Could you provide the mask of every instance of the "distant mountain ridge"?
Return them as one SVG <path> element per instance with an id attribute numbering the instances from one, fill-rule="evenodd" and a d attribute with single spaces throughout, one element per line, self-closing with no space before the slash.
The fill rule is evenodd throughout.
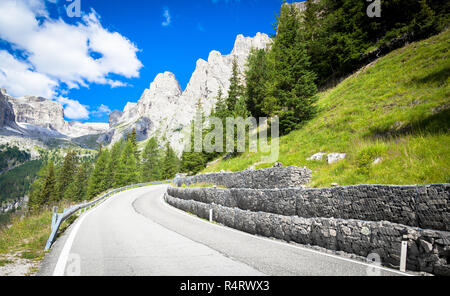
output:
<path id="1" fill-rule="evenodd" d="M 66 121 L 64 118 L 64 109 L 60 103 L 40 97 L 28 96 L 17 98 L 8 95 L 5 89 L 2 89 L 0 93 L 0 119 L 1 136 L 18 136 L 34 138 L 39 138 L 45 141 L 48 138 L 53 138 L 70 139 L 95 134 L 99 135 L 107 131 L 109 127 L 106 123 L 83 123 L 75 121 Z"/>
<path id="2" fill-rule="evenodd" d="M 190 124 L 194 116 L 196 103 L 201 100 L 204 114 L 209 115 L 216 102 L 216 97 L 220 88 L 226 93 L 229 87 L 233 60 L 236 59 L 240 72 L 244 73 L 247 58 L 252 48 L 260 49 L 265 48 L 272 42 L 269 36 L 258 32 L 254 38 L 241 35 L 237 36 L 232 52 L 228 55 L 223 55 L 217 51 L 212 51 L 209 55 L 208 60 L 199 59 L 196 64 L 196 68 L 185 90 L 182 90 L 174 74 L 170 72 L 158 74 L 148 89 L 145 90 L 137 103 L 128 103 L 123 112 L 117 110 L 111 113 L 109 139 L 102 139 L 108 142 L 116 142 L 131 132 L 134 127 L 137 131 L 139 140 L 144 140 L 153 136 L 157 137 L 160 142 L 169 142 L 178 153 L 182 152 L 184 135 L 181 131 Z"/>
<path id="3" fill-rule="evenodd" d="M 96 143 L 107 145 L 114 143 L 127 136 L 132 130 L 136 129 L 139 141 L 144 141 L 151 137 L 156 137 L 161 144 L 169 143 L 178 153 L 182 152 L 184 136 L 182 130 L 189 125 L 195 115 L 195 106 L 199 99 L 202 101 L 204 114 L 208 115 L 216 103 L 216 97 L 220 88 L 225 94 L 229 87 L 229 80 L 231 76 L 233 59 L 236 59 L 240 72 L 244 73 L 247 58 L 252 48 L 260 49 L 265 48 L 272 42 L 269 36 L 258 32 L 255 37 L 246 37 L 238 34 L 231 54 L 223 55 L 217 51 L 212 51 L 209 55 L 208 60 L 199 59 L 188 85 L 183 91 L 173 73 L 169 72 L 160 73 L 144 92 L 137 103 L 127 103 L 123 111 L 115 110 L 110 114 L 109 123 L 85 123 L 64 120 L 64 108 L 60 103 L 40 97 L 30 96 L 15 98 L 8 95 L 6 90 L 2 89 L 0 93 L 0 138 L 11 137 L 27 140 L 31 139 L 45 143 L 54 140 L 60 140 L 64 143 L 92 146 Z"/>

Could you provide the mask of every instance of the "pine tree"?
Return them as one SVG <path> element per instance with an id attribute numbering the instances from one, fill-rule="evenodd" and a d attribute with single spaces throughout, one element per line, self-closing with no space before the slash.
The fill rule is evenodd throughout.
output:
<path id="1" fill-rule="evenodd" d="M 222 151 L 225 151 L 226 135 L 225 128 L 226 130 L 226 121 L 227 117 L 230 117 L 231 112 L 232 111 L 228 110 L 226 98 L 223 97 L 223 92 L 221 88 L 219 88 L 218 94 L 216 98 L 216 102 L 214 116 L 220 119 L 221 119 L 222 123 L 223 131 L 223 137 L 222 141 L 223 145 Z M 217 152 L 213 157 L 214 157 L 218 156 Z"/>
<path id="2" fill-rule="evenodd" d="M 247 108 L 246 102 L 244 97 L 242 96 L 240 97 L 239 97 L 233 110 L 233 117 L 237 118 L 239 117 L 245 119 L 249 117 L 251 115 Z"/>
<path id="3" fill-rule="evenodd" d="M 31 186 L 30 190 L 28 207 L 31 212 L 37 212 L 48 201 L 42 194 L 43 189 L 45 181 L 48 175 L 49 169 L 49 165 L 43 165 L 38 174 L 36 179 Z"/>
<path id="4" fill-rule="evenodd" d="M 196 126 L 194 120 L 191 124 L 190 147 L 189 151 L 183 151 L 181 159 L 180 168 L 181 172 L 187 173 L 193 175 L 197 174 L 200 171 L 205 168 L 206 160 L 205 161 L 206 153 L 204 152 L 195 152 L 195 142 L 194 137 Z M 197 116 L 196 120 L 201 120 L 202 128 L 204 122 L 203 118 L 203 114 L 201 114 L 201 105 L 197 104 Z M 203 129 L 202 131 L 202 141 L 204 140 Z"/>
<path id="5" fill-rule="evenodd" d="M 55 172 L 55 167 L 53 163 L 54 162 L 50 162 L 48 166 L 47 173 L 44 180 L 42 188 L 40 193 L 39 200 L 40 200 L 42 205 L 48 204 L 50 203 L 54 204 L 59 201 L 59 198 L 57 194 L 57 182 Z"/>
<path id="6" fill-rule="evenodd" d="M 117 182 L 116 186 L 120 186 L 119 187 L 138 183 L 139 179 L 139 173 L 137 163 L 134 154 L 133 142 L 130 138 L 126 143 L 122 152 L 117 173 L 117 179 L 116 177 Z"/>
<path id="7" fill-rule="evenodd" d="M 83 201 L 87 199 L 87 188 L 86 184 L 88 183 L 89 177 L 89 165 L 86 161 L 78 166 L 76 170 L 76 174 L 72 183 L 67 187 L 64 198 L 68 200 L 79 202 Z"/>
<path id="8" fill-rule="evenodd" d="M 161 154 L 158 143 L 155 138 L 151 138 L 148 142 L 145 148 L 142 153 L 141 177 L 141 182 L 148 182 L 157 181 L 161 179 Z"/>
<path id="9" fill-rule="evenodd" d="M 205 168 L 205 162 L 204 154 L 202 153 L 190 152 L 183 152 L 181 159 L 181 171 L 190 175 L 195 175 L 199 172 Z"/>
<path id="10" fill-rule="evenodd" d="M 128 140 L 130 141 L 133 149 L 133 153 L 135 157 L 137 163 L 139 164 L 140 162 L 140 154 L 138 150 L 137 135 L 136 129 L 134 127 L 130 136 Z"/>
<path id="11" fill-rule="evenodd" d="M 111 150 L 109 161 L 107 165 L 107 178 L 106 183 L 107 181 L 108 188 L 121 187 L 116 185 L 116 176 L 118 169 L 120 165 L 120 160 L 123 147 L 124 146 L 124 142 L 122 140 L 114 144 Z"/>
<path id="12" fill-rule="evenodd" d="M 88 185 L 87 194 L 88 199 L 91 199 L 108 189 L 107 186 L 107 164 L 109 160 L 109 151 L 103 149 L 99 156 L 95 164 L 95 166 L 89 179 Z"/>
<path id="13" fill-rule="evenodd" d="M 74 151 L 69 151 L 65 157 L 62 166 L 59 171 L 58 173 L 57 184 L 57 198 L 60 200 L 64 198 L 67 187 L 72 183 L 74 179 L 77 162 L 77 160 L 76 155 Z"/>
<path id="14" fill-rule="evenodd" d="M 257 118 L 269 116 L 263 110 L 263 104 L 266 93 L 265 83 L 269 80 L 269 67 L 267 61 L 266 54 L 267 54 L 265 49 L 255 50 L 257 49 L 252 49 L 247 61 L 247 69 L 245 74 L 246 80 L 245 94 L 246 106 L 249 111 L 253 117 Z"/>
<path id="15" fill-rule="evenodd" d="M 314 109 L 313 104 L 316 98 L 317 88 L 314 81 L 316 77 L 314 73 L 310 70 L 310 60 L 305 45 L 302 41 L 300 30 L 300 18 L 298 9 L 292 5 L 287 5 L 286 1 L 282 6 L 280 14 L 278 18 L 278 30 L 271 49 L 268 55 L 268 59 L 270 70 L 270 76 L 269 81 L 266 85 L 268 93 L 264 101 L 263 111 L 271 116 L 278 115 L 280 119 L 280 130 L 281 134 L 287 134 L 293 130 L 299 128 L 302 123 L 310 119 L 314 113 Z"/>
<path id="16" fill-rule="evenodd" d="M 175 177 L 179 170 L 179 160 L 175 153 L 171 147 L 170 144 L 167 144 L 166 149 L 164 160 L 162 165 L 163 169 L 162 175 L 165 180 L 171 179 Z"/>
<path id="17" fill-rule="evenodd" d="M 241 82 L 239 70 L 236 57 L 235 56 L 233 61 L 232 68 L 232 75 L 230 79 L 230 85 L 227 98 L 226 101 L 227 109 L 230 111 L 234 110 L 234 108 L 238 100 L 243 94 L 243 89 L 242 82 Z"/>
<path id="18" fill-rule="evenodd" d="M 222 88 L 219 88 L 218 93 L 216 97 L 216 104 L 214 110 L 214 116 L 223 120 L 224 119 L 227 117 L 229 112 L 228 112 L 226 100 L 223 95 L 223 91 Z"/>

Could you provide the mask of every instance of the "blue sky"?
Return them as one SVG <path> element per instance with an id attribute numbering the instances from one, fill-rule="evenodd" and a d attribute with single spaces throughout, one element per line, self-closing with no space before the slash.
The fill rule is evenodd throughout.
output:
<path id="1" fill-rule="evenodd" d="M 72 3 L 64 0 L 1 0 L 4 10 L 14 14 L 10 7 L 6 7 L 8 1 L 21 2 L 13 8 L 17 15 L 0 23 L 0 87 L 5 87 L 11 95 L 44 95 L 60 102 L 65 106 L 67 120 L 107 122 L 109 110 L 122 109 L 127 102 L 136 102 L 158 73 L 166 71 L 173 71 L 184 90 L 199 58 L 207 59 L 210 50 L 217 50 L 224 54 L 230 53 L 237 35 L 254 36 L 258 32 L 272 34 L 275 14 L 279 12 L 282 0 L 203 0 L 187 1 L 153 0 L 149 1 L 135 0 L 80 0 L 82 16 L 69 18 L 65 8 Z M 2 15 L 2 6 L 0 2 L 0 14 Z"/>

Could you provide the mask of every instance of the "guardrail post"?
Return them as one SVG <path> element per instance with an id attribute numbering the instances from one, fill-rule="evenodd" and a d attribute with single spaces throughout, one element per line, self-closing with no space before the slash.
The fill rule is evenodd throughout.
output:
<path id="1" fill-rule="evenodd" d="M 406 235 L 404 235 L 402 241 L 401 250 L 400 267 L 400 271 L 402 272 L 406 272 L 407 255 L 408 239 Z"/>
<path id="2" fill-rule="evenodd" d="M 209 214 L 209 220 L 212 224 L 213 220 L 213 209 L 210 209 Z"/>
<path id="3" fill-rule="evenodd" d="M 52 224 L 52 231 L 50 236 L 46 244 L 45 251 L 49 250 L 57 234 L 57 232 L 62 221 L 62 219 L 63 215 L 61 214 L 54 213 L 54 220 L 55 222 L 53 226 Z M 54 209 L 55 210 L 56 206 Z"/>
<path id="4" fill-rule="evenodd" d="M 52 222 L 51 229 L 53 230 L 55 226 L 57 219 L 57 207 L 55 207 L 57 206 L 53 207 L 53 211 Z"/>

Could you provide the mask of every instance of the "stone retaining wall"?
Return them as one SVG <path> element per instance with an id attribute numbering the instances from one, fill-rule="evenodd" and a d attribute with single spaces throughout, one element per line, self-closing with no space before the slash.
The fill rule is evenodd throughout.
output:
<path id="1" fill-rule="evenodd" d="M 374 222 L 355 220 L 348 220 L 329 218 L 303 218 L 295 215 L 289 216 L 262 212 L 246 211 L 236 207 L 230 207 L 212 203 L 206 203 L 188 199 L 176 198 L 166 193 L 165 199 L 171 205 L 182 210 L 193 213 L 208 220 L 210 208 L 214 210 L 213 220 L 222 224 L 248 233 L 285 240 L 307 245 L 316 245 L 329 249 L 353 253 L 365 257 L 372 253 L 379 254 L 384 265 L 392 267 L 399 266 L 402 235 L 407 234 L 408 238 L 408 257 L 407 266 L 408 270 L 423 271 L 440 275 L 450 275 L 450 232 L 445 232 L 420 229 L 384 221 Z M 228 196 L 227 201 L 232 205 L 232 197 Z M 169 193 L 181 193 L 170 188 Z M 203 198 L 207 198 L 211 195 L 205 194 Z M 209 192 L 209 189 L 204 189 L 204 192 Z"/>
<path id="2" fill-rule="evenodd" d="M 199 184 L 213 184 L 219 186 L 223 186 L 227 188 L 242 188 L 263 189 L 286 188 L 291 188 L 300 187 L 310 182 L 312 174 L 312 171 L 306 168 L 301 168 L 293 166 L 288 167 L 280 167 L 257 170 L 250 170 L 234 173 L 212 173 L 183 178 L 177 178 L 173 181 L 176 186 Z"/>
<path id="3" fill-rule="evenodd" d="M 209 204 L 213 203 L 231 208 L 237 208 L 254 212 L 263 212 L 287 216 L 297 216 L 307 218 L 329 218 L 352 219 L 371 221 L 387 221 L 425 229 L 450 231 L 450 184 L 436 184 L 425 186 L 401 186 L 367 185 L 350 186 L 320 189 L 293 188 L 289 189 L 274 189 L 266 190 L 242 189 L 194 188 L 190 189 L 182 188 L 169 188 L 168 192 L 171 196 L 186 200 L 192 200 Z"/>

